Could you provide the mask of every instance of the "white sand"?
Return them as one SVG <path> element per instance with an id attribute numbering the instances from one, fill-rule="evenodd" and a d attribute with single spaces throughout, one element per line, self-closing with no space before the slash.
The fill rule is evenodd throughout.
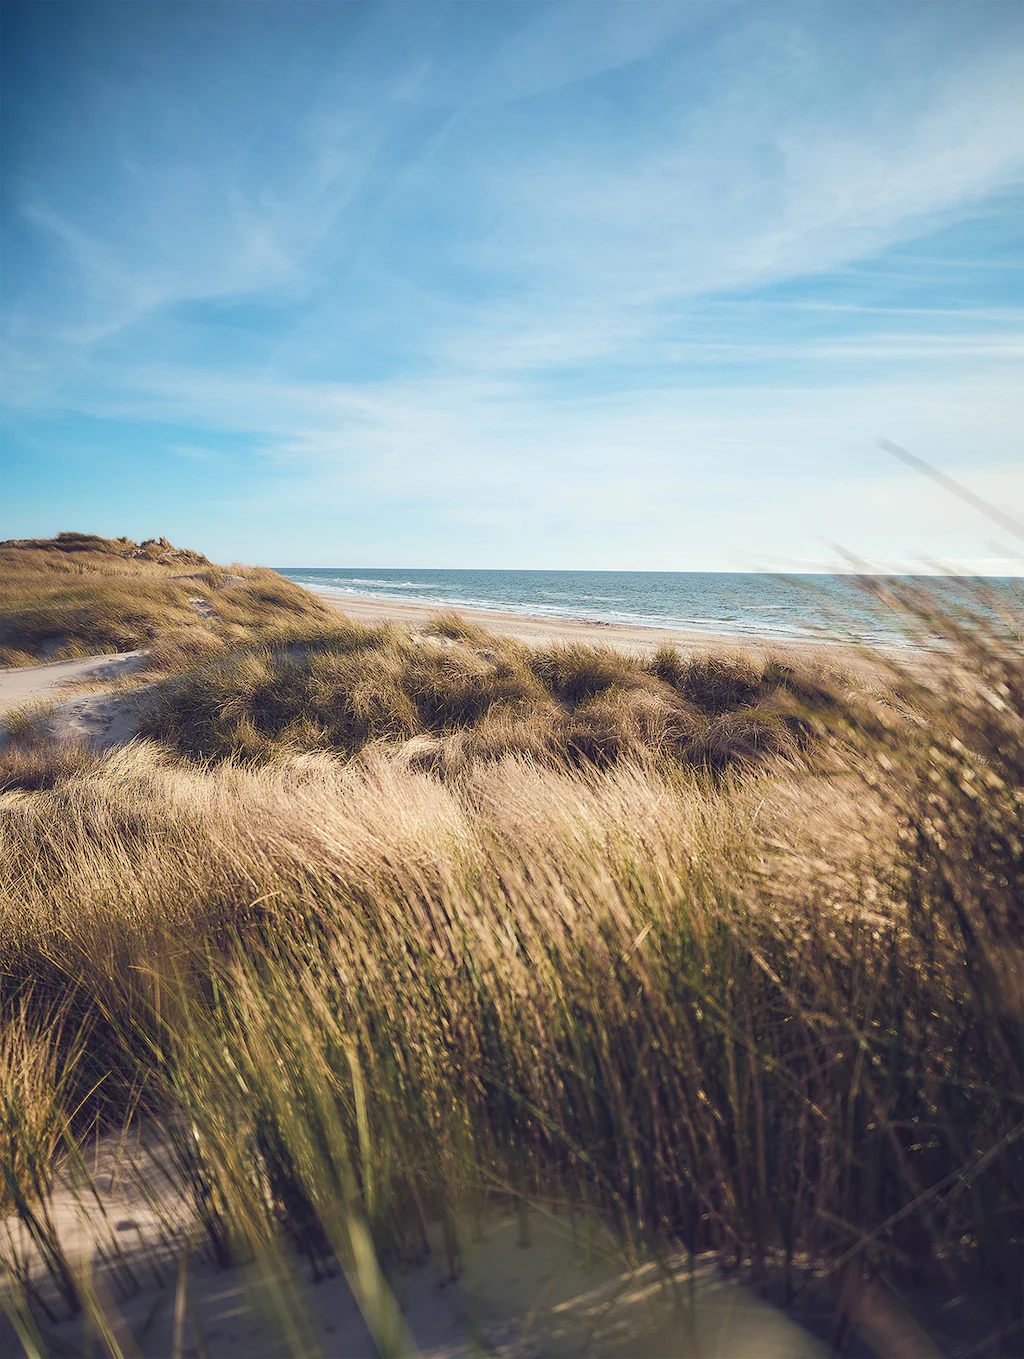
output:
<path id="1" fill-rule="evenodd" d="M 129 741 L 139 731 L 142 704 L 154 686 L 144 685 L 126 690 L 94 690 L 91 686 L 106 679 L 113 683 L 138 671 L 145 661 L 145 651 L 134 651 L 0 671 L 0 745 L 6 739 L 4 719 L 21 709 L 31 710 L 38 706 L 37 726 L 54 739 L 84 741 L 97 751 Z M 67 692 L 88 684 L 90 690 L 59 701 Z"/>
<path id="2" fill-rule="evenodd" d="M 55 739 L 85 740 L 93 749 L 102 750 L 127 742 L 138 733 L 144 703 L 155 686 L 145 685 L 126 692 L 103 692 L 83 694 L 58 706 L 46 720 L 46 730 Z"/>
<path id="3" fill-rule="evenodd" d="M 488 1353 L 495 1359 L 566 1359 L 584 1353 L 594 1359 L 817 1359 L 827 1351 L 799 1326 L 740 1285 L 725 1280 L 709 1259 L 690 1265 L 683 1257 L 630 1266 L 598 1223 L 581 1215 L 530 1210 L 528 1245 L 522 1245 L 520 1219 L 495 1208 L 476 1229 L 461 1229 L 462 1273 L 453 1282 L 442 1257 L 393 1274 L 390 1282 L 408 1332 L 408 1352 L 429 1359 L 468 1359 Z M 205 1256 L 203 1237 L 186 1205 L 154 1163 L 154 1155 L 168 1167 L 166 1149 L 118 1146 L 107 1138 L 77 1193 L 69 1181 L 53 1192 L 49 1211 L 72 1261 L 86 1272 L 124 1353 L 144 1359 L 279 1359 L 293 1353 L 277 1333 L 271 1304 L 275 1274 L 261 1274 L 259 1267 L 219 1269 Z M 288 1256 L 299 1286 L 294 1297 L 296 1323 L 304 1335 L 303 1354 L 331 1359 L 369 1359 L 377 1353 L 355 1299 L 341 1274 L 312 1284 L 305 1260 Z M 60 1318 L 43 1326 L 46 1350 L 54 1355 L 83 1353 L 83 1319 Z M 0 1223 L 0 1254 L 18 1243 L 37 1280 L 42 1269 L 17 1222 Z M 21 1352 L 5 1320 L 0 1317 L 0 1354 L 13 1356 Z"/>
<path id="4" fill-rule="evenodd" d="M 32 701 L 59 699 L 63 691 L 87 681 L 108 679 L 113 680 L 135 672 L 142 666 L 146 652 L 139 650 L 125 653 L 114 653 L 80 659 L 46 663 L 40 665 L 0 670 L 0 714 L 13 711 Z"/>

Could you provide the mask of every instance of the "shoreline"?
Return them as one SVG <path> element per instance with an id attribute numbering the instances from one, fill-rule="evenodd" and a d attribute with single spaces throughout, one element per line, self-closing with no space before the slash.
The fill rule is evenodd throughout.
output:
<path id="1" fill-rule="evenodd" d="M 516 613 L 504 610 L 390 599 L 367 595 L 342 595 L 306 584 L 302 587 L 354 620 L 362 623 L 395 622 L 418 628 L 441 612 L 452 610 L 492 632 L 530 643 L 585 643 L 648 654 L 667 642 L 689 651 L 724 651 L 764 654 L 790 653 L 824 660 L 837 649 L 854 655 L 856 647 L 840 638 L 802 639 L 781 639 L 760 635 L 702 631 L 642 624 L 612 623 L 600 621 Z"/>

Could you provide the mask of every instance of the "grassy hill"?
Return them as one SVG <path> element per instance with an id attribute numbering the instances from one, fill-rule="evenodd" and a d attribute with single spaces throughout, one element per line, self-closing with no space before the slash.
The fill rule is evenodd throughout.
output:
<path id="1" fill-rule="evenodd" d="M 216 566 L 198 552 L 173 547 L 163 538 L 137 544 L 126 538 L 108 539 L 94 535 L 66 532 L 54 539 L 13 540 L 0 543 L 0 665 L 12 666 L 161 645 L 169 663 L 174 650 L 197 654 L 247 639 L 300 619 L 310 622 L 327 616 L 328 610 L 310 594 L 266 568 Z"/>

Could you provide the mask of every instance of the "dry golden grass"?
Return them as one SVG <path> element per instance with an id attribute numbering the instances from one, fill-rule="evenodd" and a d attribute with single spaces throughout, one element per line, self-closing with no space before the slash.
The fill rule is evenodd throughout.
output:
<path id="1" fill-rule="evenodd" d="M 799 758 L 817 744 L 814 722 L 824 715 L 851 714 L 871 704 L 863 682 L 830 666 L 806 664 L 798 671 L 776 659 L 685 658 L 673 648 L 662 648 L 649 662 L 604 648 L 575 645 L 536 647 L 487 634 L 451 615 L 439 615 L 422 636 L 410 636 L 393 626 L 368 627 L 340 621 L 329 627 L 278 632 L 275 643 L 212 655 L 167 687 L 144 721 L 143 732 L 195 758 L 269 759 L 287 751 L 332 750 L 350 757 L 374 741 L 412 741 L 408 756 L 420 767 L 453 771 L 512 753 L 549 765 L 606 765 L 656 754 L 710 771 L 776 757 Z"/>
<path id="2" fill-rule="evenodd" d="M 1004 1327 L 1020 1321 L 1022 1101 L 1021 910 L 1024 875 L 1024 668 L 1017 642 L 932 617 L 909 601 L 932 631 L 942 626 L 950 651 L 928 674 L 892 673 L 887 704 L 850 696 L 833 676 L 723 660 L 695 665 L 666 650 L 647 665 L 598 650 L 525 648 L 438 629 L 454 646 L 414 645 L 392 629 L 290 630 L 277 646 L 218 655 L 172 684 L 161 746 L 140 742 L 89 765 L 60 767 L 0 802 L 0 950 L 5 1012 L 34 1032 L 59 1007 L 63 1023 L 46 1038 L 74 1056 L 63 1085 L 47 1077 L 34 1101 L 65 1120 L 115 1120 L 136 1103 L 166 1126 L 209 1238 L 223 1259 L 281 1250 L 287 1237 L 315 1261 L 338 1260 L 375 1318 L 385 1353 L 394 1317 L 383 1277 L 394 1262 L 421 1252 L 428 1231 L 492 1195 L 590 1205 L 627 1240 L 706 1251 L 762 1277 L 777 1270 L 797 1292 L 816 1271 L 988 1290 Z M 680 759 L 691 725 L 723 733 L 727 757 Z M 735 757 L 752 731 L 786 731 L 787 745 Z M 573 759 L 561 725 L 587 723 L 595 745 Z"/>
<path id="3" fill-rule="evenodd" d="M 83 743 L 67 740 L 50 740 L 33 724 L 22 731 L 15 730 L 14 737 L 0 755 L 0 792 L 17 791 L 33 792 L 52 787 L 72 776 L 99 767 L 99 757 Z"/>

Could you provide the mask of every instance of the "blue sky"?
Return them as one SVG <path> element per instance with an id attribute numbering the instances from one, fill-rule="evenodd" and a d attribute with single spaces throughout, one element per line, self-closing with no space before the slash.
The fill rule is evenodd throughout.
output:
<path id="1" fill-rule="evenodd" d="M 65 528 L 169 537 L 220 558 L 280 564 L 655 569 L 801 569 L 836 560 L 832 543 L 882 566 L 932 559 L 994 572 L 1021 571 L 1021 544 L 876 447 L 884 435 L 1024 520 L 1024 7 L 1014 3 L 850 3 L 468 0 L 457 3 L 47 3 L 4 5 L 3 302 L 5 397 L 2 536 L 49 534 Z"/>

